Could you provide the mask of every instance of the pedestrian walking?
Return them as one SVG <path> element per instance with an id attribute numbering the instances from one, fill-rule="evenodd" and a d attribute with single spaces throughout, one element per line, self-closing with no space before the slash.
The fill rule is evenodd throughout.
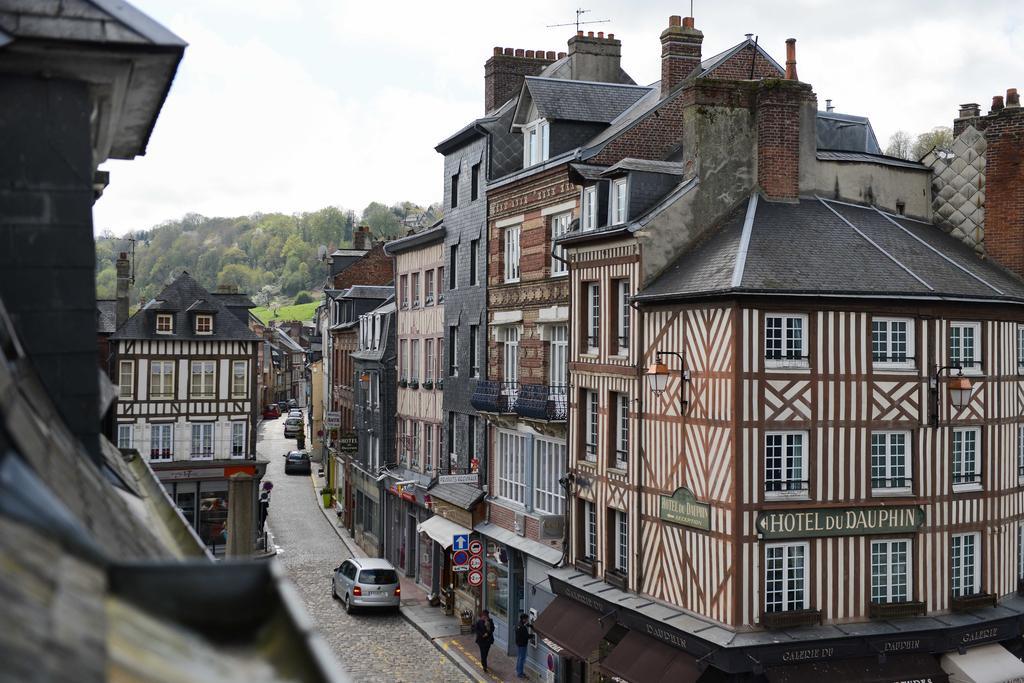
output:
<path id="1" fill-rule="evenodd" d="M 515 628 L 515 642 L 517 647 L 516 674 L 518 678 L 526 678 L 525 671 L 525 663 L 527 655 L 528 646 L 532 638 L 532 627 L 528 620 L 528 615 L 524 613 L 520 615 L 519 622 Z"/>
<path id="2" fill-rule="evenodd" d="M 481 664 L 484 672 L 488 672 L 487 662 L 487 658 L 489 650 L 494 641 L 494 624 L 489 615 L 488 609 L 481 612 L 479 619 L 474 624 L 473 630 L 476 635 L 475 641 L 478 645 L 480 652 Z"/>

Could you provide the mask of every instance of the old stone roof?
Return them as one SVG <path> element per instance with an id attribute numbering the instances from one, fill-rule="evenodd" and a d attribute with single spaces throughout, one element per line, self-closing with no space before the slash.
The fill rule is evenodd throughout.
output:
<path id="1" fill-rule="evenodd" d="M 864 152 L 878 155 L 882 153 L 869 119 L 863 116 L 818 111 L 816 118 L 816 142 L 819 150 L 838 150 L 854 152 Z"/>
<path id="2" fill-rule="evenodd" d="M 934 225 L 883 212 L 875 208 L 816 198 L 802 198 L 796 203 L 775 203 L 753 197 L 751 220 L 747 221 L 750 205 L 738 208 L 698 244 L 682 255 L 633 299 L 648 302 L 733 293 L 903 297 L 921 299 L 1002 301 L 1024 304 L 1024 282 L 991 261 L 979 259 L 972 249 Z"/>
<path id="3" fill-rule="evenodd" d="M 539 116 L 553 120 L 564 120 L 582 122 L 610 123 L 643 96 L 651 92 L 649 87 L 641 86 L 535 77 L 525 77 L 525 86 L 537 108 Z"/>
<path id="4" fill-rule="evenodd" d="M 206 340 L 255 341 L 260 338 L 223 303 L 195 281 L 188 273 L 183 271 L 181 275 L 168 285 L 154 298 L 128 319 L 111 338 L 115 339 Z M 212 313 L 214 317 L 212 335 L 196 335 L 191 314 L 197 310 Z M 155 315 L 157 311 L 171 314 L 175 317 L 172 335 L 157 334 L 155 328 Z"/>

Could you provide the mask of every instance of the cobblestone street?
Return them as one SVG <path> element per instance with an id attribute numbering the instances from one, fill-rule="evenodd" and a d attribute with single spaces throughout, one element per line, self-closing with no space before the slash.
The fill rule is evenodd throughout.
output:
<path id="1" fill-rule="evenodd" d="M 426 681 L 467 681 L 467 676 L 449 660 L 400 615 L 385 613 L 360 613 L 346 615 L 340 603 L 332 599 L 330 588 L 331 572 L 350 554 L 317 507 L 318 502 L 309 477 L 305 475 L 283 475 L 283 453 L 295 447 L 295 440 L 282 438 L 283 419 L 261 423 L 258 449 L 259 457 L 269 460 L 265 481 L 272 481 L 274 485 L 269 514 L 269 524 L 279 550 L 278 558 L 299 590 L 312 617 L 317 623 L 322 634 L 354 682 Z"/>

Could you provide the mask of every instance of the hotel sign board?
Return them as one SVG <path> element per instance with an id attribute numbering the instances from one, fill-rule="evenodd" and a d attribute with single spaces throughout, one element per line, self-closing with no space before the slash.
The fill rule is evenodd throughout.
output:
<path id="1" fill-rule="evenodd" d="M 761 512 L 757 520 L 757 531 L 766 540 L 814 537 L 866 535 L 916 532 L 922 525 L 925 517 L 923 508 L 919 506 L 886 506 L 888 507 L 773 510 Z"/>
<path id="2" fill-rule="evenodd" d="M 688 488 L 680 487 L 670 496 L 660 496 L 659 516 L 662 521 L 703 530 L 710 530 L 710 504 L 697 502 L 694 495 Z"/>

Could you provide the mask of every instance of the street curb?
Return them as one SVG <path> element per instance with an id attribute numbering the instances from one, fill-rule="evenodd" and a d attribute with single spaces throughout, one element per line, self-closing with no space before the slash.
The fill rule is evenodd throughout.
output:
<path id="1" fill-rule="evenodd" d="M 452 652 L 436 639 L 430 637 L 424 629 L 408 614 L 404 608 L 400 608 L 399 613 L 409 623 L 440 652 L 445 656 L 476 683 L 484 683 L 476 674 L 474 667 L 458 654 Z M 358 557 L 368 557 L 366 553 L 347 537 L 331 518 L 328 510 L 319 503 L 317 507 L 322 513 L 335 533 L 353 556 Z M 311 470 L 310 477 L 314 495 L 317 498 L 318 477 Z"/>

